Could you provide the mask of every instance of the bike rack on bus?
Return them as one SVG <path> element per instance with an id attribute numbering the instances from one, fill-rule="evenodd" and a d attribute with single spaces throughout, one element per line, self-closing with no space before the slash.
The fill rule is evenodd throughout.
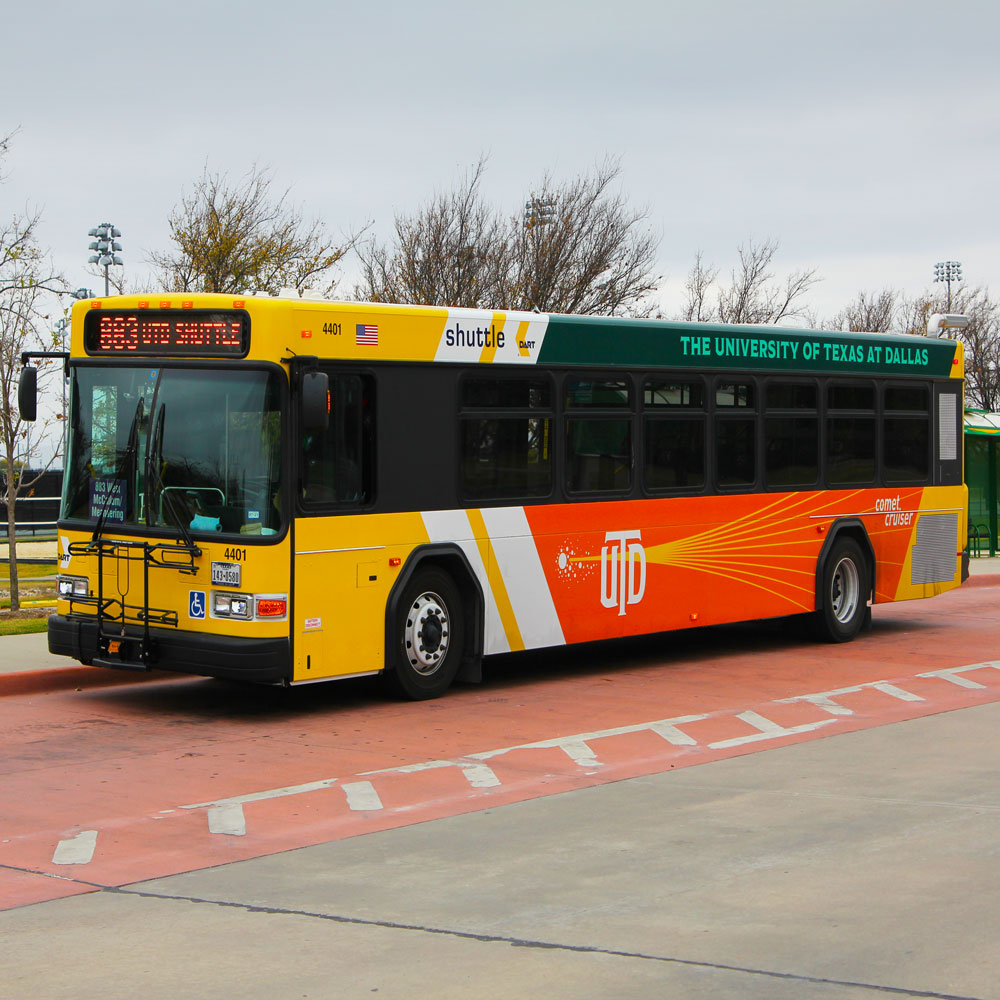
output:
<path id="1" fill-rule="evenodd" d="M 69 543 L 69 555 L 98 555 L 98 584 L 96 596 L 67 595 L 71 614 L 78 609 L 95 609 L 98 634 L 98 656 L 93 659 L 93 665 L 150 671 L 155 663 L 155 651 L 150 632 L 150 624 L 177 628 L 179 621 L 178 612 L 149 607 L 149 568 L 165 568 L 192 575 L 199 571 L 193 560 L 202 553 L 197 547 L 174 543 L 155 543 L 98 538 L 93 540 Z M 104 591 L 104 558 L 114 558 L 118 564 L 117 579 L 121 579 L 123 565 L 130 586 L 130 564 L 141 561 L 143 569 L 143 605 L 125 603 L 126 592 L 119 587 L 120 598 L 106 597 Z M 126 632 L 127 625 L 142 626 L 141 637 Z M 129 657 L 125 654 L 137 645 L 136 658 Z"/>

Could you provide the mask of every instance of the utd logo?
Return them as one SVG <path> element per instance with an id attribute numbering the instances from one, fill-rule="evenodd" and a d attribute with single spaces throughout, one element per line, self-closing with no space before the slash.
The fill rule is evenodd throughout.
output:
<path id="1" fill-rule="evenodd" d="M 606 545 L 601 548 L 601 603 L 608 609 L 617 607 L 619 616 L 624 616 L 626 605 L 638 604 L 643 598 L 646 580 L 646 564 L 645 551 L 640 541 L 641 531 L 629 531 L 607 532 L 605 538 Z"/>

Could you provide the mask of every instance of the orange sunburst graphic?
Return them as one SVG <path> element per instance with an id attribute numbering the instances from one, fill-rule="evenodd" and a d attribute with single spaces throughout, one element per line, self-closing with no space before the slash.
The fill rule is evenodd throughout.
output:
<path id="1" fill-rule="evenodd" d="M 892 491 L 870 489 L 680 498 L 524 508 L 565 636 L 571 642 L 652 631 L 809 612 L 815 608 L 818 560 L 832 524 L 847 518 L 862 525 L 872 545 L 876 562 L 876 602 L 900 599 L 900 580 L 915 533 L 915 512 L 921 507 L 921 488 Z M 891 522 L 877 505 L 892 500 L 892 510 L 908 512 L 903 520 Z"/>
<path id="2" fill-rule="evenodd" d="M 805 611 L 813 607 L 818 526 L 836 507 L 843 511 L 845 503 L 861 493 L 857 491 L 832 499 L 828 496 L 792 494 L 781 495 L 772 502 L 737 519 L 682 538 L 646 548 L 647 563 L 689 569 L 735 581 L 778 597 Z"/>

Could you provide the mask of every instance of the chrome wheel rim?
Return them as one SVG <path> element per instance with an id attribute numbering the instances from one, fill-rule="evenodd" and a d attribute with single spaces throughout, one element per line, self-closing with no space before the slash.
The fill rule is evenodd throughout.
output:
<path id="1" fill-rule="evenodd" d="M 418 596 L 408 609 L 403 636 L 404 653 L 411 667 L 421 676 L 431 676 L 441 667 L 447 654 L 450 640 L 450 621 L 447 608 L 440 596 L 432 592 L 427 592 Z"/>
<path id="2" fill-rule="evenodd" d="M 841 624 L 846 624 L 853 618 L 858 608 L 860 600 L 860 579 L 857 567 L 852 559 L 844 558 L 836 566 L 832 577 L 831 602 L 834 617 Z"/>

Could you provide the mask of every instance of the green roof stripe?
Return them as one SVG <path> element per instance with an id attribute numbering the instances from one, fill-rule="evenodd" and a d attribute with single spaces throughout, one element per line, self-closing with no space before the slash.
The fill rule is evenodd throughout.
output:
<path id="1" fill-rule="evenodd" d="M 952 372 L 956 346 L 952 341 L 901 335 L 836 333 L 769 327 L 678 323 L 644 320 L 551 316 L 537 363 L 597 366 L 689 368 L 699 370 L 757 370 L 821 373 L 948 377 Z"/>

